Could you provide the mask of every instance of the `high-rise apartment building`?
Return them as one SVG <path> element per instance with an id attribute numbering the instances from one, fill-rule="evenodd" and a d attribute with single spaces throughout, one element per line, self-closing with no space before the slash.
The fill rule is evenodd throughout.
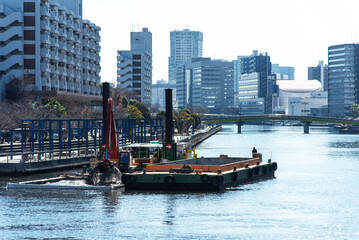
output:
<path id="1" fill-rule="evenodd" d="M 308 80 L 317 80 L 321 82 L 323 89 L 323 91 L 328 91 L 328 65 L 324 64 L 324 62 L 323 61 L 319 61 L 318 65 L 315 67 L 308 67 Z"/>
<path id="2" fill-rule="evenodd" d="M 82 0 L 0 0 L 0 26 L 1 30 L 0 37 L 0 75 L 2 92 L 5 84 L 15 77 L 23 78 L 26 89 L 31 89 L 52 91 L 61 94 L 76 96 L 83 96 L 100 95 L 100 51 L 100 27 L 82 18 Z"/>
<path id="3" fill-rule="evenodd" d="M 209 58 L 193 58 L 185 64 L 177 68 L 176 77 L 177 85 L 176 83 L 178 107 L 183 108 L 189 107 L 194 108 L 207 108 L 209 113 L 220 113 L 222 109 L 234 108 L 233 87 L 233 62 L 227 62 L 219 60 L 212 60 Z"/>
<path id="4" fill-rule="evenodd" d="M 291 66 L 279 66 L 279 64 L 272 64 L 272 74 L 275 74 L 278 81 L 279 80 L 294 80 L 295 78 L 295 68 Z"/>
<path id="5" fill-rule="evenodd" d="M 117 52 L 117 87 L 127 89 L 130 93 L 131 97 L 146 104 L 151 104 L 152 92 L 152 34 L 147 28 L 143 28 L 141 32 L 131 32 L 131 50 L 121 50 Z"/>
<path id="6" fill-rule="evenodd" d="M 185 29 L 181 31 L 177 30 L 170 32 L 170 46 L 169 69 L 169 83 L 176 84 L 176 68 L 184 64 L 192 58 L 198 57 L 202 57 L 203 47 L 203 33 L 199 31 L 190 31 L 189 29 Z"/>
<path id="7" fill-rule="evenodd" d="M 329 115 L 333 117 L 344 117 L 350 115 L 350 108 L 352 104 L 359 103 L 359 44 L 343 44 L 339 45 L 331 46 L 328 49 L 328 101 Z"/>

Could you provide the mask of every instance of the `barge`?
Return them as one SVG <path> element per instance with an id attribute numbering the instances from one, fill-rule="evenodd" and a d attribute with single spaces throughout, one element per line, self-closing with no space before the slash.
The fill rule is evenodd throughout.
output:
<path id="1" fill-rule="evenodd" d="M 125 190 L 136 189 L 165 190 L 180 190 L 220 191 L 231 187 L 235 187 L 244 184 L 261 180 L 273 178 L 274 174 L 277 169 L 277 163 L 270 160 L 261 163 L 260 154 L 254 154 L 253 158 L 234 158 L 223 156 L 216 158 L 198 158 L 173 161 L 172 162 L 149 165 L 143 170 L 124 174 L 121 181 L 125 183 Z"/>

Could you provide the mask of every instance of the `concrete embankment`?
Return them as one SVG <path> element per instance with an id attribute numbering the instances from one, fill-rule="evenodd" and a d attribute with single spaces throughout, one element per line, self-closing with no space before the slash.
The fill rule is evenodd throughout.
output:
<path id="1" fill-rule="evenodd" d="M 189 138 L 184 139 L 179 142 L 187 143 L 191 143 L 192 146 L 196 146 L 197 145 L 206 139 L 210 137 L 218 132 L 222 130 L 222 126 L 221 125 L 217 125 L 210 128 L 206 131 L 199 132 L 193 135 Z"/>

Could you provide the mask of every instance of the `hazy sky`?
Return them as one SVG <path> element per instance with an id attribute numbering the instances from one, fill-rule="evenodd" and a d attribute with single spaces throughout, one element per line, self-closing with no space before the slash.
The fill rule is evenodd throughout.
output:
<path id="1" fill-rule="evenodd" d="M 170 31 L 187 29 L 203 31 L 203 56 L 220 59 L 233 60 L 239 55 L 249 55 L 254 49 L 260 52 L 267 52 L 271 57 L 272 63 L 278 63 L 282 66 L 295 66 L 296 79 L 307 79 L 307 67 L 317 65 L 318 61 L 323 60 L 327 63 L 327 50 L 328 46 L 337 44 L 358 42 L 359 32 L 359 0 L 215 0 L 89 0 L 83 0 L 83 16 L 102 28 L 101 33 L 101 53 L 102 81 L 114 81 L 116 77 L 116 63 L 117 50 L 130 50 L 130 34 L 131 30 L 137 31 L 147 26 L 152 33 L 153 49 L 153 82 L 162 79 L 168 80 L 168 57 L 170 53 Z"/>

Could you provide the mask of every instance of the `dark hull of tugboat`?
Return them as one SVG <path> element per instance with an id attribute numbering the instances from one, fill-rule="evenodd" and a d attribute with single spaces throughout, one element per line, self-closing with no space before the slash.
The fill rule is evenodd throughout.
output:
<path id="1" fill-rule="evenodd" d="M 236 187 L 241 185 L 268 179 L 274 178 L 274 174 L 277 169 L 277 165 L 274 161 L 273 163 L 261 163 L 261 164 L 219 173 L 209 173 L 203 172 L 202 174 L 194 173 L 180 173 L 160 172 L 138 173 L 124 174 L 123 179 L 126 190 L 170 190 L 193 191 L 221 191 L 227 188 Z"/>

